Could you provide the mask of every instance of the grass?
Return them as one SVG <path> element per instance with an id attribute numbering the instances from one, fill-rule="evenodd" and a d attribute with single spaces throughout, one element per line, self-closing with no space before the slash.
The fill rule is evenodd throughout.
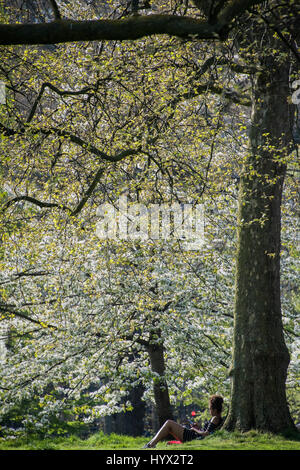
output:
<path id="1" fill-rule="evenodd" d="M 156 450 L 218 450 L 300 450 L 300 433 L 287 437 L 254 431 L 244 433 L 220 431 L 200 441 L 193 441 L 179 445 L 169 445 L 165 442 L 161 442 L 157 445 Z M 3 450 L 140 450 L 148 440 L 144 437 L 138 437 L 136 438 L 114 434 L 106 435 L 100 432 L 91 436 L 87 439 L 83 440 L 75 436 L 38 439 L 24 437 L 16 439 L 0 439 L 0 451 Z"/>

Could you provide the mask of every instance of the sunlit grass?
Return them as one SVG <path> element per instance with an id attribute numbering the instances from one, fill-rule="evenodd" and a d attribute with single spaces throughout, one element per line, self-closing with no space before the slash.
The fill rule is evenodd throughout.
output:
<path id="1" fill-rule="evenodd" d="M 184 444 L 171 446 L 164 442 L 159 443 L 156 449 L 159 450 L 228 450 L 300 450 L 300 433 L 287 437 L 254 431 L 246 433 L 229 433 L 225 431 L 221 431 L 213 435 L 208 437 L 200 441 L 194 441 Z M 40 439 L 21 438 L 17 439 L 0 439 L 0 450 L 107 450 L 141 450 L 148 438 L 142 437 L 136 438 L 114 434 L 106 435 L 101 432 L 99 432 L 84 440 L 75 436 Z"/>

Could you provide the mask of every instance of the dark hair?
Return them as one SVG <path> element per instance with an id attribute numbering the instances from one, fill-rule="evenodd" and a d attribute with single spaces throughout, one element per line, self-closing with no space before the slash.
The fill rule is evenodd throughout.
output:
<path id="1" fill-rule="evenodd" d="M 210 403 L 212 408 L 217 410 L 219 412 L 223 411 L 222 410 L 223 398 L 219 395 L 212 395 L 210 398 Z"/>

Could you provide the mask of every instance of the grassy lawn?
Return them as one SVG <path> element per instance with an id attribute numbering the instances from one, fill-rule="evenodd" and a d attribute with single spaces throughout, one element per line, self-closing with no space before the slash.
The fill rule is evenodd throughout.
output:
<path id="1" fill-rule="evenodd" d="M 192 441 L 188 443 L 179 445 L 168 445 L 164 442 L 157 445 L 156 450 L 170 450 L 174 451 L 189 450 L 273 450 L 300 450 L 300 433 L 287 437 L 251 431 L 247 433 L 229 433 L 225 431 L 220 431 L 200 441 Z M 105 435 L 101 432 L 93 435 L 86 440 L 82 440 L 75 436 L 40 439 L 18 438 L 20 439 L 0 439 L 0 451 L 3 450 L 140 450 L 148 440 L 144 437 L 134 438 L 115 434 Z M 144 450 L 148 453 L 148 448 Z"/>

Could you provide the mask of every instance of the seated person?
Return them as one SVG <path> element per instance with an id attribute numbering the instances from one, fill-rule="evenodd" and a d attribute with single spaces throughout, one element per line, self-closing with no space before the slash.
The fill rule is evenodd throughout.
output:
<path id="1" fill-rule="evenodd" d="M 204 426 L 203 429 L 199 429 L 197 425 L 195 425 L 190 429 L 187 428 L 171 420 L 167 420 L 157 433 L 152 440 L 145 445 L 145 448 L 154 448 L 158 442 L 164 439 L 169 435 L 173 435 L 176 439 L 182 442 L 190 441 L 196 439 L 202 439 L 206 436 L 210 434 L 220 427 L 223 421 L 221 416 L 222 410 L 223 398 L 218 395 L 211 395 L 209 402 L 209 410 L 212 417 Z"/>

